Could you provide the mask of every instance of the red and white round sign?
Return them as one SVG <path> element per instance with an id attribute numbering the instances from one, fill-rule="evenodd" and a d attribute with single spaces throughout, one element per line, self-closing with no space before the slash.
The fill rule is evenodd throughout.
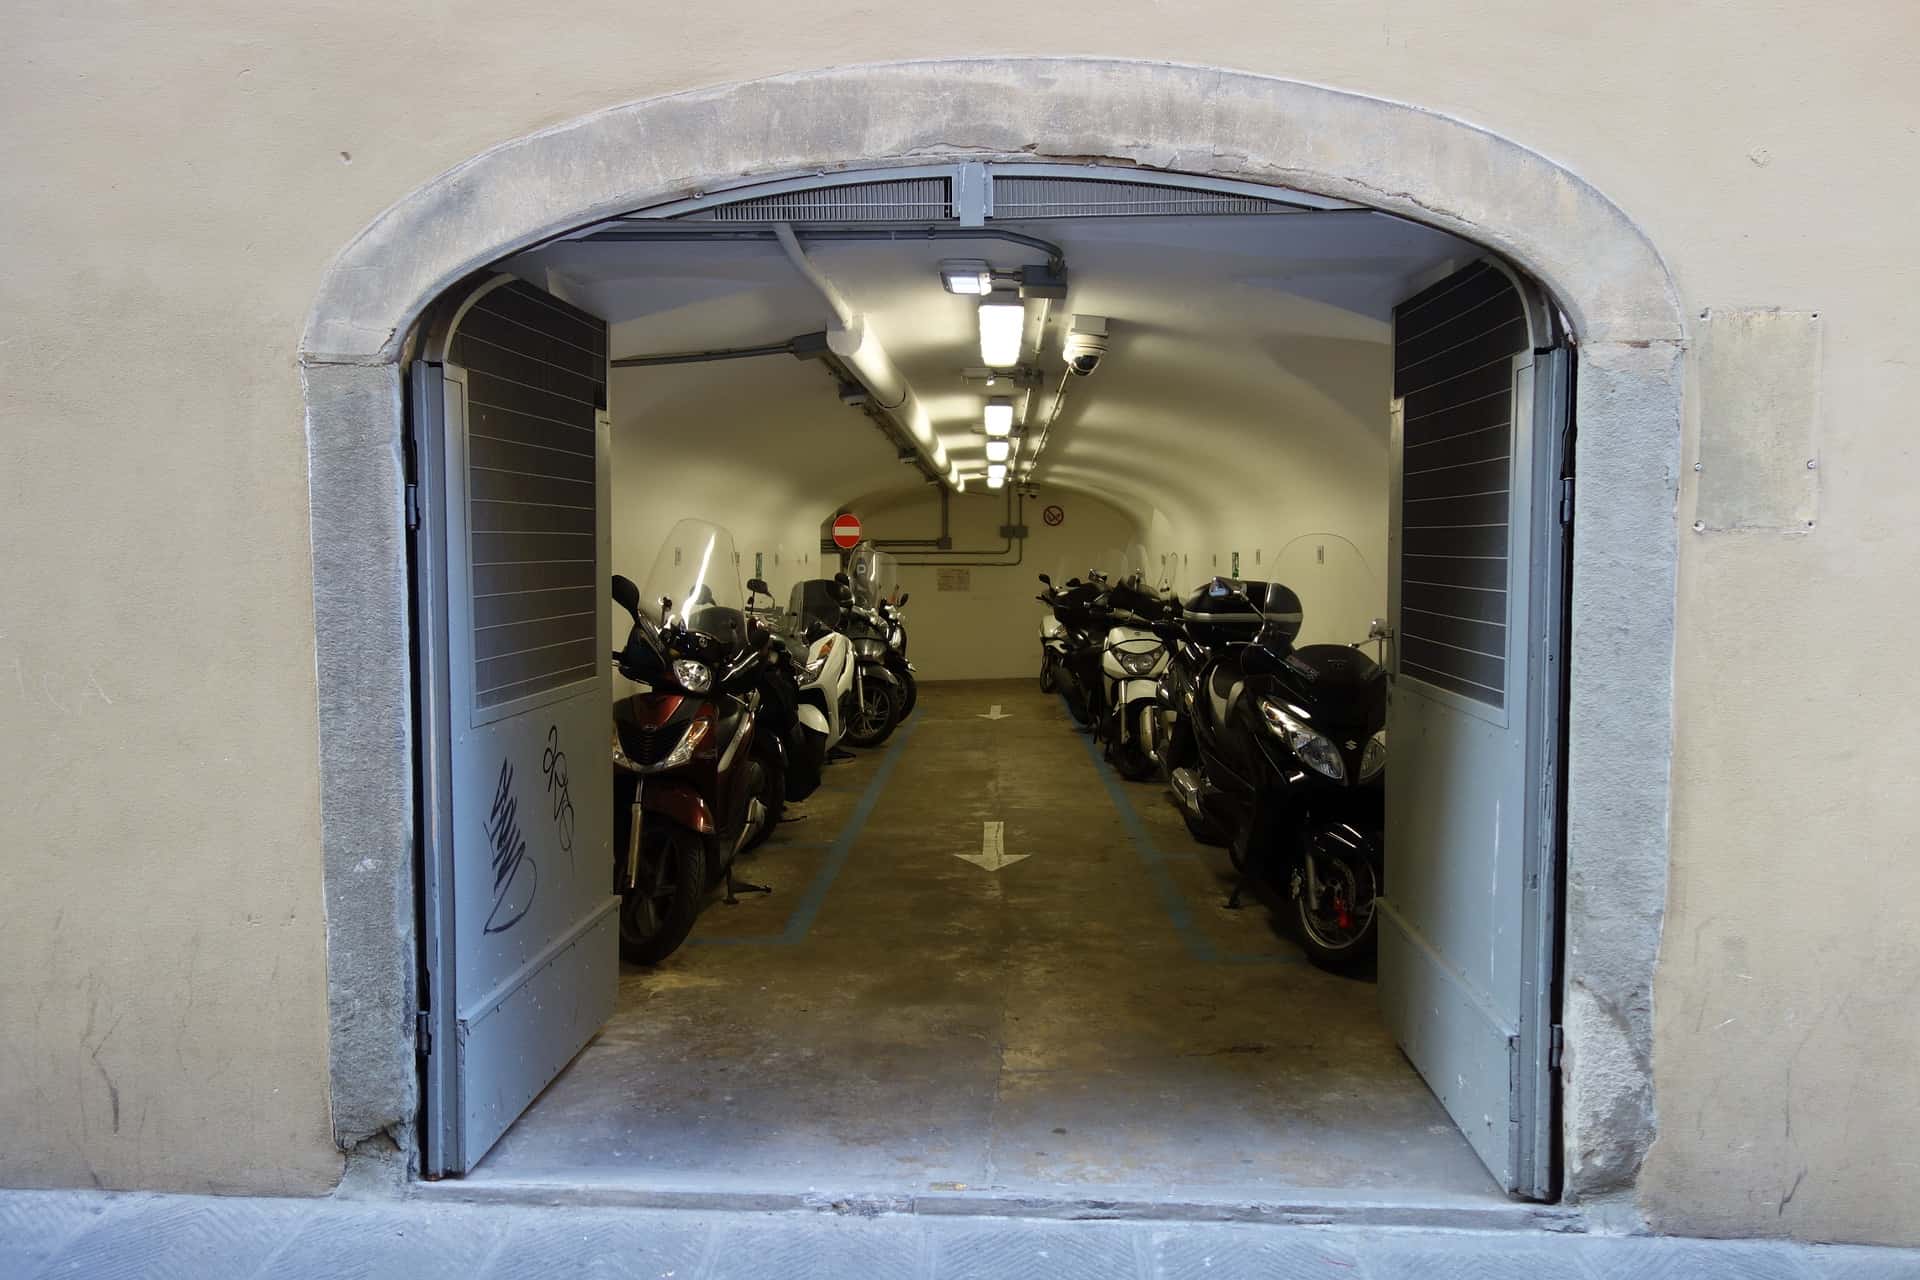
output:
<path id="1" fill-rule="evenodd" d="M 835 518 L 832 527 L 832 535 L 835 545 L 843 550 L 849 550 L 856 546 L 861 539 L 862 527 L 859 518 L 851 513 L 842 513 Z"/>

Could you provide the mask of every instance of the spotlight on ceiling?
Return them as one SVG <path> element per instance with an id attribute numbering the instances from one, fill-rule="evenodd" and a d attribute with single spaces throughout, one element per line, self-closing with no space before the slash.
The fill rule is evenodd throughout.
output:
<path id="1" fill-rule="evenodd" d="M 991 291 L 993 284 L 991 265 L 983 260 L 956 259 L 943 261 L 939 268 L 942 285 L 948 292 L 959 295 L 983 295 Z"/>
<path id="2" fill-rule="evenodd" d="M 985 433 L 990 437 L 1004 437 L 1010 435 L 1014 413 L 1011 397 L 996 396 L 989 398 L 986 404 L 983 417 Z"/>
<path id="3" fill-rule="evenodd" d="M 978 309 L 981 359 L 985 365 L 998 369 L 1010 368 L 1017 364 L 1024 341 L 1025 310 L 1016 290 L 994 291 L 982 297 Z"/>
<path id="4" fill-rule="evenodd" d="M 985 456 L 990 463 L 1004 463 L 1009 460 L 1011 452 L 1011 441 L 1004 438 L 991 438 L 986 441 L 985 450 Z"/>
<path id="5" fill-rule="evenodd" d="M 1004 476 L 989 475 L 986 481 L 986 487 L 990 490 L 999 490 L 1003 488 L 1006 482 Z"/>

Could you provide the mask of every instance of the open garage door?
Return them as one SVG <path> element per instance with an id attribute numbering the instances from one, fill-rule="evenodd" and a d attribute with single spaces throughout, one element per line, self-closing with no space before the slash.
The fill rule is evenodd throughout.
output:
<path id="1" fill-rule="evenodd" d="M 604 322 L 526 283 L 501 275 L 467 294 L 441 323 L 413 371 L 413 445 L 419 515 L 415 545 L 426 993 L 419 1031 L 426 1066 L 424 1173 L 438 1176 L 468 1171 L 610 1015 L 617 988 L 617 897 L 612 895 L 609 711 L 607 334 Z"/>
<path id="2" fill-rule="evenodd" d="M 1449 275 L 1395 308 L 1389 601 L 1393 627 L 1389 732 L 1393 760 L 1387 799 L 1387 878 L 1381 907 L 1380 996 L 1384 1015 L 1403 1048 L 1502 1186 L 1514 1194 L 1543 1199 L 1552 1194 L 1552 1013 L 1564 579 L 1562 478 L 1570 409 L 1566 351 L 1555 347 L 1547 311 L 1532 287 L 1484 259 Z"/>

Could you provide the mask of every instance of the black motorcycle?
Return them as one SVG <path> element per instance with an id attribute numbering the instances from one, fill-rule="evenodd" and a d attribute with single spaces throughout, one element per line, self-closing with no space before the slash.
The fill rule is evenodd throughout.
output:
<path id="1" fill-rule="evenodd" d="M 1071 577 L 1063 587 L 1055 587 L 1047 574 L 1038 575 L 1045 589 L 1035 598 L 1050 607 L 1062 629 L 1053 647 L 1043 642 L 1043 664 L 1050 663 L 1051 683 L 1060 694 L 1075 721 L 1082 726 L 1098 726 L 1104 711 L 1104 682 L 1102 663 L 1105 636 L 1111 625 L 1103 605 L 1108 587 L 1104 575 L 1092 571 L 1087 581 Z M 1043 687 L 1049 682 L 1043 671 Z"/>
<path id="2" fill-rule="evenodd" d="M 903 721 L 910 717 L 917 704 L 917 682 L 915 669 L 907 658 L 907 640 L 904 612 L 910 594 L 903 592 L 895 602 L 881 601 L 878 611 L 887 637 L 888 651 L 884 660 L 886 667 L 898 680 L 901 692 L 901 702 L 897 719 Z"/>
<path id="3" fill-rule="evenodd" d="M 1386 684 L 1385 670 L 1355 645 L 1292 646 L 1301 626 L 1301 602 L 1291 590 L 1278 583 L 1214 579 L 1182 626 L 1204 630 L 1208 613 L 1258 615 L 1260 622 L 1250 642 L 1220 646 L 1199 672 L 1190 712 L 1196 763 L 1172 770 L 1172 793 L 1189 820 L 1225 841 L 1239 878 L 1227 905 L 1237 907 L 1248 883 L 1260 880 L 1284 888 L 1306 953 L 1315 964 L 1335 972 L 1354 972 L 1373 960 L 1376 936 L 1376 902 L 1383 880 Z"/>

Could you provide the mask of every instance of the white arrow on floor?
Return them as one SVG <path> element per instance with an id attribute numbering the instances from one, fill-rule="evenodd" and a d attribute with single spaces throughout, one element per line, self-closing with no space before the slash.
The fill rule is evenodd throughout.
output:
<path id="1" fill-rule="evenodd" d="M 1000 821 L 985 821 L 983 825 L 982 849 L 979 854 L 958 854 L 954 856 L 975 864 L 988 871 L 995 871 L 1028 858 L 1029 854 L 1006 854 L 1004 847 L 1004 823 Z"/>
<path id="2" fill-rule="evenodd" d="M 996 721 L 1007 718 L 1011 718 L 1009 714 L 1002 711 L 1001 704 L 992 704 L 989 711 L 976 717 Z"/>

